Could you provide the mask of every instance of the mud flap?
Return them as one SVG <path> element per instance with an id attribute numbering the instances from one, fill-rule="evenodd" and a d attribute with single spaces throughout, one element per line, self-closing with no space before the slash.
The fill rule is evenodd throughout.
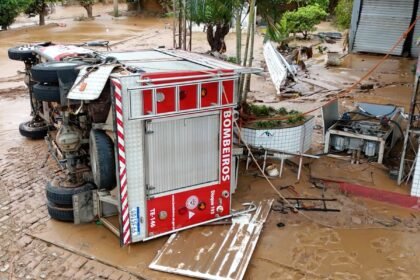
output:
<path id="1" fill-rule="evenodd" d="M 93 197 L 92 191 L 88 191 L 80 193 L 79 193 L 72 196 L 73 204 L 74 220 L 74 224 L 78 224 L 87 223 L 91 222 L 95 220 Z"/>

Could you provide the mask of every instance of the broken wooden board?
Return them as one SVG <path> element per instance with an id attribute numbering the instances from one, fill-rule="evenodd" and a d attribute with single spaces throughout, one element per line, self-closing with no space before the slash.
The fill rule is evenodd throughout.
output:
<path id="1" fill-rule="evenodd" d="M 259 203 L 255 212 L 246 214 L 233 218 L 231 226 L 222 226 L 206 227 L 201 230 L 180 232 L 172 235 L 149 266 L 151 269 L 203 279 L 242 279 L 244 275 L 266 220 L 273 204 L 273 200 L 264 200 Z"/>
<path id="2" fill-rule="evenodd" d="M 320 81 L 318 80 L 314 80 L 301 77 L 300 76 L 299 81 L 300 81 L 323 88 L 327 90 L 334 91 L 338 91 L 341 89 L 325 82 Z"/>

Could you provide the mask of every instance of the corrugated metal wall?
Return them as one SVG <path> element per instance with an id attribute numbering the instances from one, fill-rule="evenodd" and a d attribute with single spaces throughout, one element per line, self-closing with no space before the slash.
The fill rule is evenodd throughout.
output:
<path id="1" fill-rule="evenodd" d="M 411 56 L 416 57 L 420 56 L 419 55 L 419 48 L 416 44 L 417 40 L 420 39 L 420 19 L 416 24 L 414 31 L 411 47 Z M 419 17 L 420 15 L 420 4 L 419 7 L 417 10 L 417 15 L 415 16 Z"/>
<path id="2" fill-rule="evenodd" d="M 387 53 L 392 46 L 396 43 L 398 39 L 409 26 L 411 20 L 414 4 L 414 0 L 364 0 L 362 3 L 360 18 L 355 37 L 355 40 L 353 50 L 357 52 Z M 404 41 L 394 50 L 393 55 L 402 55 Z"/>
<path id="3" fill-rule="evenodd" d="M 185 119 L 181 119 L 156 122 L 152 122 L 148 124 L 148 131 L 153 131 L 146 136 L 147 140 L 146 149 L 148 163 L 146 168 L 147 182 L 152 188 L 148 194 L 158 194 L 195 185 L 216 181 L 218 180 L 219 160 L 219 113 L 210 115 Z"/>

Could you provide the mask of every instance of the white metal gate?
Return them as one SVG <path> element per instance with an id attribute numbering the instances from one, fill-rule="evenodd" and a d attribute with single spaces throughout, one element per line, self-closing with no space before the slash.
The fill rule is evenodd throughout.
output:
<path id="1" fill-rule="evenodd" d="M 202 116 L 188 117 L 166 120 L 164 119 L 151 121 L 147 124 L 146 149 L 147 165 L 146 169 L 148 190 L 149 195 L 154 195 L 168 192 L 183 188 L 214 182 L 218 180 L 219 168 L 219 112 Z"/>
<path id="2" fill-rule="evenodd" d="M 357 52 L 387 53 L 403 33 L 410 25 L 414 4 L 414 0 L 364 0 L 362 2 L 360 18 L 357 28 L 353 50 Z M 391 54 L 396 55 L 402 55 L 404 40 Z"/>

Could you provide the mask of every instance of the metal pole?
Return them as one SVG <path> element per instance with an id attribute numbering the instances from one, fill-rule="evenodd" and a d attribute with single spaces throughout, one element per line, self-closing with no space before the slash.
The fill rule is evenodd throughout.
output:
<path id="1" fill-rule="evenodd" d="M 298 171 L 297 180 L 300 181 L 301 173 L 302 166 L 303 162 L 303 157 L 301 154 L 299 161 L 299 166 Z"/>
<path id="2" fill-rule="evenodd" d="M 408 117 L 408 122 L 405 133 L 404 138 L 404 143 L 400 162 L 400 166 L 399 171 L 397 183 L 399 185 L 403 182 L 404 178 L 405 160 L 406 154 L 408 147 L 409 139 L 411 135 L 410 130 L 411 132 L 411 127 L 413 123 L 413 117 L 415 113 L 416 105 L 417 101 L 417 97 L 419 89 L 419 77 L 417 73 L 416 72 L 415 82 L 410 105 L 410 109 Z M 407 180 L 407 182 L 409 178 L 408 176 Z M 413 161 L 413 165 L 415 164 Z"/>

